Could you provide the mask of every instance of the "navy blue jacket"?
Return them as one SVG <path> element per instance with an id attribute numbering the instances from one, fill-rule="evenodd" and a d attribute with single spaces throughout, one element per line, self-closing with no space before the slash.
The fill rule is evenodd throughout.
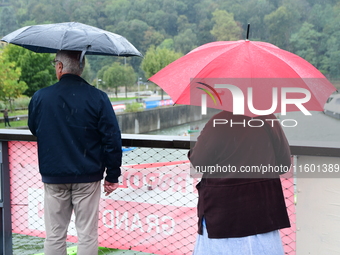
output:
<path id="1" fill-rule="evenodd" d="M 42 89 L 36 92 L 31 99 L 29 106 L 29 114 L 28 125 L 33 135 L 37 136 L 38 148 L 39 170 L 42 176 L 42 181 L 45 183 L 59 184 L 64 183 L 82 183 L 93 182 L 101 180 L 106 169 L 106 180 L 113 183 L 117 183 L 121 172 L 120 168 L 122 155 L 121 140 L 121 134 L 113 108 L 107 95 L 89 84 L 79 76 L 71 74 L 66 74 L 61 77 L 60 81 L 53 85 Z"/>

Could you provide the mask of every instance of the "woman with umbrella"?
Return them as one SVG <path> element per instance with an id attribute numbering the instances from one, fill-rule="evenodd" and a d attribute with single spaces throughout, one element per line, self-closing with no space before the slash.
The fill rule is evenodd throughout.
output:
<path id="1" fill-rule="evenodd" d="M 161 70 L 149 79 L 164 89 L 171 97 L 174 103 L 201 106 L 203 115 L 207 107 L 225 110 L 211 118 L 199 136 L 195 145 L 190 151 L 189 158 L 196 171 L 203 173 L 203 178 L 197 186 L 199 196 L 198 205 L 198 236 L 193 255 L 265 255 L 283 255 L 284 253 L 278 229 L 290 227 L 279 175 L 289 170 L 291 162 L 289 145 L 280 125 L 273 114 L 289 111 L 300 111 L 304 107 L 312 111 L 320 111 L 329 96 L 336 88 L 313 66 L 303 59 L 266 42 L 255 42 L 247 40 L 214 42 L 200 46 Z M 290 98 L 301 100 L 301 93 L 294 93 L 301 90 L 308 94 L 300 105 L 289 104 L 287 108 L 281 109 L 280 104 L 289 102 L 282 95 L 286 96 L 286 87 L 291 88 Z M 279 101 L 277 95 L 272 91 L 284 90 Z M 216 120 L 222 120 L 218 126 Z M 245 95 L 249 96 L 246 104 Z M 253 98 L 256 103 L 256 109 L 253 103 Z M 232 93 L 230 86 L 235 89 Z M 257 115 L 269 115 L 260 117 Z"/>

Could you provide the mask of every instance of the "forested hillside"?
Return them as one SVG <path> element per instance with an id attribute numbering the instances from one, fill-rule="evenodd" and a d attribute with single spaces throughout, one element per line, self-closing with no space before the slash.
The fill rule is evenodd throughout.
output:
<path id="1" fill-rule="evenodd" d="M 297 54 L 309 61 L 330 78 L 339 78 L 340 52 L 340 1 L 336 0 L 66 0 L 62 1 L 42 0 L 0 0 L 0 37 L 20 27 L 35 24 L 75 21 L 84 23 L 108 30 L 123 35 L 140 50 L 144 55 L 151 45 L 172 49 L 183 54 L 198 46 L 208 42 L 219 40 L 232 40 L 245 39 L 247 24 L 251 24 L 249 40 L 257 40 L 266 41 Z M 95 73 L 103 66 L 112 60 L 95 57 L 91 60 L 91 67 Z M 139 67 L 141 58 L 132 58 L 128 60 L 135 70 L 140 73 Z"/>

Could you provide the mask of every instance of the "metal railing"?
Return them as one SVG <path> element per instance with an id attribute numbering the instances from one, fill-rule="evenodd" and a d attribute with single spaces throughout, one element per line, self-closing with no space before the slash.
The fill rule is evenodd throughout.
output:
<path id="1" fill-rule="evenodd" d="M 144 135 L 134 135 L 122 134 L 122 142 L 126 150 L 123 155 L 123 165 L 119 191 L 107 197 L 102 196 L 100 206 L 99 233 L 99 246 L 111 248 L 106 250 L 102 249 L 100 254 L 110 254 L 110 249 L 122 249 L 124 254 L 139 254 L 138 251 L 150 254 L 191 254 L 193 249 L 197 231 L 196 212 L 197 193 L 194 187 L 199 180 L 190 177 L 187 153 L 191 143 L 189 137 Z M 35 254 L 42 253 L 44 236 L 43 211 L 43 189 L 38 169 L 36 138 L 27 130 L 15 130 L 6 129 L 0 130 L 1 150 L 1 201 L 0 206 L 2 219 L 1 224 L 2 254 Z M 291 177 L 282 180 L 287 209 L 291 220 L 292 227 L 281 231 L 282 240 L 286 254 L 297 254 L 297 245 L 296 240 L 300 230 L 296 226 L 296 210 L 298 189 L 295 178 Z M 340 146 L 318 145 L 304 145 L 300 144 L 291 144 L 291 150 L 297 165 L 300 157 L 310 157 L 326 159 L 333 158 L 337 160 L 340 155 Z M 76 232 L 72 221 L 69 229 L 68 244 L 72 249 L 76 244 Z"/>

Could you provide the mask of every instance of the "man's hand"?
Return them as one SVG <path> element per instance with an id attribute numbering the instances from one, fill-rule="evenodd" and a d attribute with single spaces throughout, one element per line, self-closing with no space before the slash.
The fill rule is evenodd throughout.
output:
<path id="1" fill-rule="evenodd" d="M 105 196 L 107 196 L 112 193 L 112 192 L 118 188 L 119 184 L 117 183 L 111 183 L 105 180 L 104 183 L 104 192 L 106 192 Z"/>

